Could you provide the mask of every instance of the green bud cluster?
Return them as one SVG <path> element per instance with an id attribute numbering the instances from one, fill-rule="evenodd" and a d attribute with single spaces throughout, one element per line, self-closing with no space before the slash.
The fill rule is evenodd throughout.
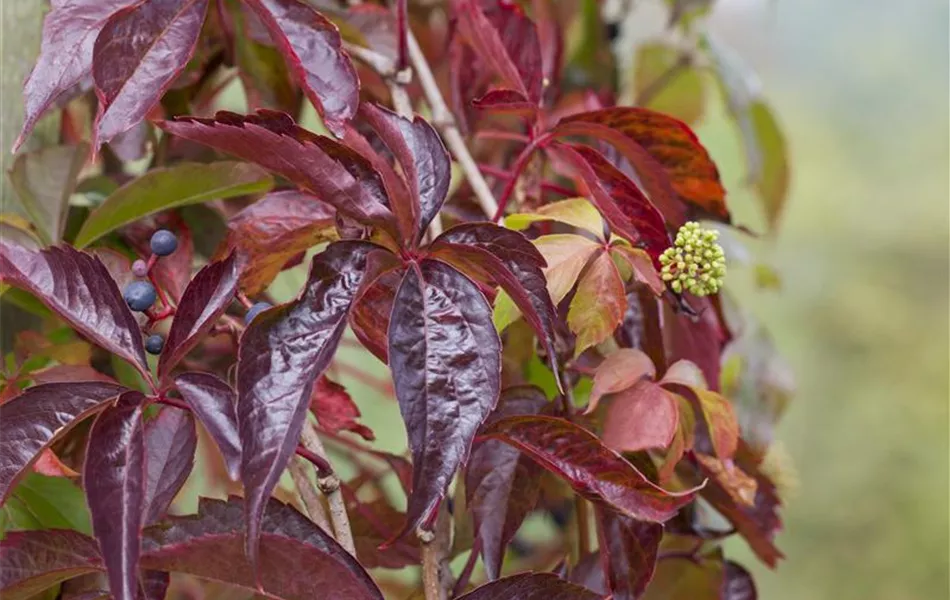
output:
<path id="1" fill-rule="evenodd" d="M 717 293 L 722 286 L 726 271 L 724 251 L 717 241 L 719 231 L 702 229 L 698 222 L 688 222 L 679 229 L 673 246 L 665 250 L 659 258 L 662 267 L 661 276 L 674 292 L 679 293 L 687 291 L 697 296 L 704 296 Z"/>

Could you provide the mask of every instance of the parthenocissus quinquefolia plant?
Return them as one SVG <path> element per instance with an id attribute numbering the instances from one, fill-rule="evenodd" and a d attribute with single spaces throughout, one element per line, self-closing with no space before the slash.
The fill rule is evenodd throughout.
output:
<path id="1" fill-rule="evenodd" d="M 24 118 L 0 223 L 0 593 L 5 599 L 110 597 L 119 600 L 196 598 L 367 599 L 751 600 L 757 596 L 752 576 L 722 543 L 741 536 L 761 563 L 777 566 L 781 500 L 773 431 L 793 388 L 768 335 L 724 286 L 727 258 L 731 276 L 747 271 L 774 290 L 779 277 L 743 247 L 751 232 L 767 242 L 779 226 L 789 176 L 780 128 L 745 72 L 701 24 L 716 2 L 661 2 L 655 37 L 640 35 L 647 22 L 625 12 L 641 4 L 590 0 L 305 1 L 301 0 L 59 0 L 44 18 L 40 53 L 23 89 Z M 696 131 L 712 93 L 721 93 L 750 163 L 744 179 L 761 203 L 732 215 L 718 169 Z"/>

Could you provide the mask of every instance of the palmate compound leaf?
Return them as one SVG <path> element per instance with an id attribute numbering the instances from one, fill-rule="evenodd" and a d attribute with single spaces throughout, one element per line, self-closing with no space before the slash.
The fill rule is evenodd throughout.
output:
<path id="1" fill-rule="evenodd" d="M 499 439 L 521 450 L 546 469 L 565 480 L 575 491 L 591 501 L 608 507 L 634 519 L 652 522 L 664 522 L 673 516 L 682 507 L 692 501 L 698 488 L 677 492 L 664 490 L 648 480 L 641 472 L 617 453 L 604 445 L 594 434 L 571 422 L 560 418 L 540 415 L 503 418 L 478 433 L 480 438 Z"/>
<path id="2" fill-rule="evenodd" d="M 94 137 L 96 144 L 107 142 L 140 122 L 156 104 L 186 66 L 194 52 L 210 0 L 151 0 L 133 4 L 114 13 L 104 25 L 94 44 L 92 68 L 99 104 Z"/>
<path id="3" fill-rule="evenodd" d="M 342 41 L 339 29 L 309 4 L 300 0 L 247 0 L 247 4 L 256 14 L 267 30 L 298 84 L 320 113 L 329 129 L 339 137 L 343 132 L 343 125 L 356 114 L 359 102 L 359 82 L 355 68 L 347 54 L 342 49 Z"/>
<path id="4" fill-rule="evenodd" d="M 330 363 L 346 326 L 351 304 L 363 280 L 369 254 L 381 248 L 371 243 L 345 241 L 333 243 L 313 260 L 307 282 L 301 296 L 295 301 L 266 310 L 253 320 L 241 337 L 237 373 L 238 390 L 237 419 L 242 451 L 241 476 L 246 496 L 247 533 L 246 550 L 252 563 L 258 564 L 258 545 L 262 515 L 267 501 L 296 446 L 306 418 L 312 387 Z"/>
<path id="5" fill-rule="evenodd" d="M 486 584 L 458 598 L 458 600 L 494 600 L 498 599 L 513 600 L 599 600 L 601 596 L 584 587 L 568 582 L 551 573 L 518 573 Z"/>
<path id="6" fill-rule="evenodd" d="M 138 564 L 141 546 L 141 532 L 145 517 L 147 475 L 145 469 L 146 456 L 142 415 L 144 395 L 135 391 L 128 391 L 119 396 L 116 404 L 99 414 L 91 428 L 83 469 L 83 483 L 92 521 L 92 526 L 108 576 L 110 590 L 115 600 L 136 600 L 138 585 Z"/>
<path id="7" fill-rule="evenodd" d="M 184 400 L 215 442 L 224 459 L 228 475 L 234 481 L 239 480 L 241 464 L 241 448 L 237 422 L 236 395 L 234 391 L 227 383 L 216 376 L 208 373 L 188 372 L 175 377 L 175 385 Z"/>
<path id="8" fill-rule="evenodd" d="M 500 573 L 504 551 L 528 514 L 536 505 L 541 489 L 541 470 L 534 461 L 525 456 L 517 449 L 497 440 L 487 440 L 473 444 L 472 451 L 465 473 L 465 488 L 467 508 L 471 511 L 483 558 L 486 574 L 489 579 L 497 579 Z M 497 409 L 488 417 L 487 424 L 504 416 L 537 414 L 549 403 L 541 389 L 530 386 L 518 386 L 503 390 Z"/>
<path id="9" fill-rule="evenodd" d="M 324 136 L 317 135 L 297 126 L 289 115 L 269 110 L 258 110 L 254 115 L 241 115 L 223 111 L 217 113 L 214 119 L 183 117 L 157 123 L 159 127 L 174 135 L 209 146 L 254 163 L 282 176 L 331 205 L 341 214 L 367 225 L 378 226 L 398 238 L 393 215 L 389 207 L 389 201 L 382 178 L 369 161 L 348 147 Z"/>
<path id="10" fill-rule="evenodd" d="M 0 499 L 4 501 L 14 485 L 46 448 L 57 438 L 83 419 L 102 410 L 128 389 L 118 384 L 100 381 L 71 381 L 69 382 L 40 384 L 27 389 L 18 396 L 0 405 L 0 418 L 4 433 L 0 438 Z"/>
<path id="11" fill-rule="evenodd" d="M 76 330 L 100 346 L 132 364 L 145 376 L 148 372 L 141 333 L 137 323 L 110 274 L 100 260 L 65 245 L 34 251 L 0 240 L 0 282 L 28 291 L 71 325 Z"/>
<path id="12" fill-rule="evenodd" d="M 277 600 L 382 600 L 382 594 L 362 567 L 331 537 L 291 507 L 271 499 L 262 522 L 261 553 L 261 591 L 257 586 L 253 568 L 243 552 L 244 521 L 241 499 L 232 497 L 228 501 L 201 499 L 197 515 L 169 518 L 143 532 L 140 566 L 145 570 L 183 573 L 240 587 L 252 592 L 263 591 L 265 597 Z M 0 545 L 0 593 L 15 600 L 26 599 L 68 578 L 103 571 L 104 567 L 94 540 L 77 532 L 65 531 L 12 532 Z"/>
<path id="13" fill-rule="evenodd" d="M 406 526 L 400 534 L 430 524 L 455 472 L 467 459 L 476 430 L 494 407 L 499 397 L 501 366 L 501 344 L 491 320 L 491 306 L 475 284 L 453 268 L 439 261 L 425 260 L 408 267 L 396 293 L 388 335 L 388 356 L 396 394 L 406 426 L 413 465 L 412 491 L 408 501 Z"/>

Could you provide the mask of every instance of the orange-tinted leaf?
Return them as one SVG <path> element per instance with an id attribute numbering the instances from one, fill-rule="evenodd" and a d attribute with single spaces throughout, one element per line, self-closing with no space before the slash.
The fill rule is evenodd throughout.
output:
<path id="1" fill-rule="evenodd" d="M 674 396 L 652 381 L 644 380 L 613 396 L 607 410 L 602 438 L 606 445 L 619 452 L 631 452 L 653 448 L 666 448 L 672 443 L 678 424 L 678 414 L 677 403 Z"/>
<path id="2" fill-rule="evenodd" d="M 649 255 L 642 250 L 618 243 L 611 247 L 611 252 L 612 256 L 623 261 L 630 266 L 637 280 L 645 284 L 658 296 L 662 295 L 667 287 L 661 279 Z"/>
<path id="3" fill-rule="evenodd" d="M 676 466 L 686 452 L 693 449 L 695 441 L 696 416 L 688 401 L 680 396 L 674 396 L 677 404 L 678 421 L 677 427 L 663 463 L 658 471 L 658 478 L 661 483 L 668 481 L 674 473 Z"/>
<path id="4" fill-rule="evenodd" d="M 50 448 L 46 448 L 42 452 L 39 457 L 33 465 L 33 470 L 39 474 L 56 477 L 63 477 L 74 478 L 80 475 L 61 462 L 54 452 Z"/>
<path id="5" fill-rule="evenodd" d="M 616 393 L 631 387 L 644 378 L 654 378 L 656 374 L 656 369 L 650 358 L 640 350 L 629 348 L 622 348 L 612 353 L 601 363 L 593 377 L 593 385 L 589 399 L 589 405 L 585 412 L 589 413 L 594 411 L 602 395 Z"/>
<path id="6" fill-rule="evenodd" d="M 735 502 L 747 506 L 754 506 L 757 484 L 755 480 L 745 473 L 730 460 L 725 461 L 700 453 L 696 453 L 697 460 L 703 465 L 703 470 L 714 478 L 732 498 Z"/>
<path id="7" fill-rule="evenodd" d="M 592 262 L 579 282 L 577 291 L 571 303 L 567 318 L 568 325 L 577 336 L 574 356 L 578 356 L 584 351 L 608 338 L 621 323 L 627 305 L 623 282 L 618 271 L 608 252 L 601 252 Z"/>
<path id="8" fill-rule="evenodd" d="M 730 401 L 717 393 L 697 387 L 687 386 L 679 383 L 665 382 L 663 386 L 687 399 L 691 404 L 701 422 L 704 426 L 701 431 L 706 437 L 710 446 L 709 450 L 718 458 L 724 460 L 731 459 L 735 453 L 739 438 L 739 430 L 738 423 L 734 410 Z M 700 450 L 706 450 L 701 444 Z"/>

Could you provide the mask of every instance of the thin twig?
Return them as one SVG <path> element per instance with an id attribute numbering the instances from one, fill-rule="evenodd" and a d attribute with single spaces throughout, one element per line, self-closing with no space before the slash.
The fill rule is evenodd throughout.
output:
<path id="1" fill-rule="evenodd" d="M 496 215 L 498 204 L 491 190 L 480 171 L 455 123 L 455 119 L 448 107 L 439 89 L 427 60 L 412 32 L 408 30 L 407 38 L 410 61 L 432 111 L 433 119 L 449 149 L 456 158 L 474 192 L 478 203 L 485 214 L 490 217 Z"/>
<path id="2" fill-rule="evenodd" d="M 297 490 L 310 518 L 327 533 L 333 534 L 326 509 L 317 493 L 315 486 L 308 476 L 305 467 L 304 459 L 292 460 L 290 466 L 290 471 Z"/>
<path id="3" fill-rule="evenodd" d="M 340 489 L 340 481 L 337 475 L 331 471 L 318 479 L 318 488 L 326 495 L 330 510 L 330 517 L 337 540 L 351 555 L 355 556 L 355 546 L 343 495 Z M 327 460 L 327 455 L 321 440 L 310 422 L 304 425 L 301 436 L 302 445 L 315 455 Z"/>

